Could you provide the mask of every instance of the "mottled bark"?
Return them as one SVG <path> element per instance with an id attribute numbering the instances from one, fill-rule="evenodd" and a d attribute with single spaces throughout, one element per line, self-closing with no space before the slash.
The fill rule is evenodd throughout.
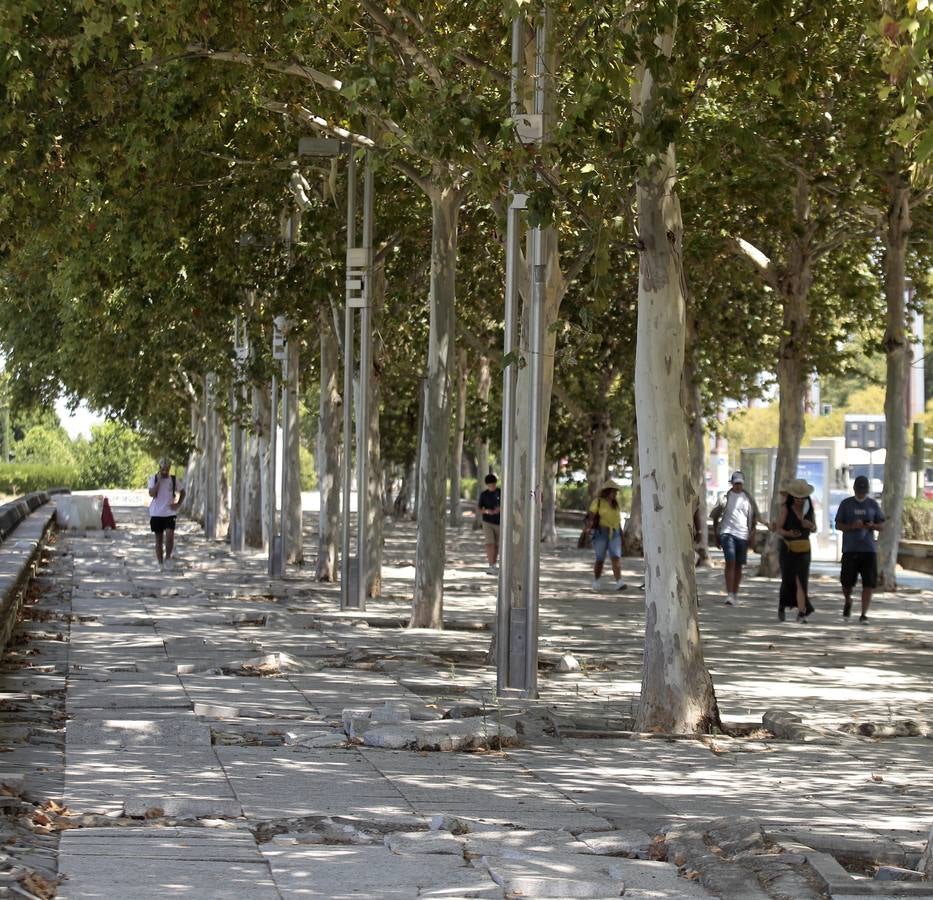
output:
<path id="1" fill-rule="evenodd" d="M 467 356 L 465 348 L 458 348 L 456 355 L 456 374 L 455 383 L 456 397 L 455 416 L 451 452 L 449 463 L 450 500 L 450 524 L 454 527 L 462 526 L 461 479 L 466 420 Z"/>
<path id="2" fill-rule="evenodd" d="M 288 507 L 286 511 L 287 545 L 287 557 L 286 562 L 297 565 L 304 565 L 303 528 L 300 471 L 299 397 L 300 343 L 296 334 L 288 342 L 288 380 L 285 387 L 288 393 L 288 446 L 282 448 Z"/>
<path id="3" fill-rule="evenodd" d="M 558 463 L 547 461 L 544 468 L 544 478 L 542 504 L 541 543 L 556 543 L 558 538 L 556 520 L 556 498 Z"/>
<path id="4" fill-rule="evenodd" d="M 383 494 L 384 478 L 381 447 L 380 411 L 382 397 L 381 390 L 381 376 L 384 348 L 380 337 L 386 285 L 384 265 L 381 260 L 373 267 L 373 282 L 370 297 L 371 306 L 370 315 L 373 336 L 372 347 L 372 370 L 370 374 L 370 388 L 369 421 L 367 425 L 368 483 L 367 528 L 368 539 L 366 545 L 367 597 L 377 597 L 381 595 L 384 540 L 385 499 Z"/>
<path id="5" fill-rule="evenodd" d="M 443 628 L 443 584 L 446 528 L 445 513 L 447 464 L 450 430 L 450 401 L 455 329 L 455 297 L 458 218 L 462 191 L 437 180 L 431 190 L 432 218 L 432 234 L 429 343 L 419 473 L 415 586 L 410 627 Z"/>
<path id="6" fill-rule="evenodd" d="M 777 365 L 779 393 L 779 436 L 770 509 L 770 521 L 776 521 L 779 511 L 780 499 L 778 489 L 781 484 L 796 477 L 800 446 L 805 428 L 804 402 L 810 365 L 807 353 L 807 337 L 810 327 L 810 311 L 809 292 L 812 281 L 812 245 L 816 230 L 810 216 L 810 185 L 802 173 L 798 178 L 794 200 L 795 217 L 797 225 L 787 251 L 787 257 L 783 268 L 771 270 L 769 279 L 783 305 L 783 320 Z M 779 535 L 771 531 L 761 554 L 760 575 L 771 577 L 779 576 Z"/>
<path id="7" fill-rule="evenodd" d="M 258 549 L 265 547 L 262 502 L 263 492 L 262 483 L 264 446 L 268 441 L 269 413 L 268 399 L 265 391 L 254 385 L 250 391 L 250 420 L 248 432 L 246 436 L 246 461 L 243 490 L 243 526 L 244 546 Z"/>
<path id="8" fill-rule="evenodd" d="M 488 356 L 481 356 L 479 361 L 477 377 L 477 397 L 481 413 L 481 428 L 474 440 L 474 450 L 476 461 L 477 476 L 476 481 L 476 502 L 484 487 L 484 478 L 489 472 L 489 441 L 487 432 L 488 424 L 488 408 L 491 385 L 491 368 Z M 481 515 L 475 515 L 473 525 L 473 530 L 481 530 Z"/>
<path id="9" fill-rule="evenodd" d="M 706 486 L 706 434 L 703 417 L 702 400 L 696 362 L 696 331 L 692 308 L 688 304 L 687 317 L 687 331 L 685 351 L 684 383 L 686 402 L 686 416 L 690 448 L 691 478 L 694 490 L 693 526 L 694 549 L 697 566 L 706 567 L 710 566 L 707 520 L 708 516 Z"/>
<path id="10" fill-rule="evenodd" d="M 879 587 L 893 591 L 897 586 L 896 572 L 897 551 L 901 537 L 908 461 L 907 432 L 907 388 L 909 376 L 910 352 L 906 330 L 906 279 L 905 268 L 908 238 L 911 230 L 910 187 L 906 179 L 901 175 L 889 178 L 891 200 L 886 215 L 884 266 L 886 303 L 887 307 L 885 341 L 886 361 L 886 392 L 885 396 L 886 450 L 882 507 L 887 520 L 880 534 L 878 547 Z"/>
<path id="11" fill-rule="evenodd" d="M 697 594 L 691 529 L 693 493 L 683 397 L 683 375 L 685 332 L 685 303 L 682 276 L 682 220 L 676 190 L 676 165 L 673 145 L 641 170 L 637 183 L 638 234 L 642 250 L 640 254 L 635 385 L 646 577 L 646 624 L 642 686 L 635 728 L 645 731 L 699 734 L 721 724 L 713 684 L 704 662 L 697 617 Z M 641 68 L 634 95 L 636 116 L 640 125 L 655 113 L 658 89 L 650 69 Z M 661 40 L 662 51 L 669 56 L 674 35 L 668 34 Z"/>
<path id="12" fill-rule="evenodd" d="M 323 309 L 319 315 L 320 343 L 320 383 L 319 412 L 316 461 L 320 502 L 316 578 L 323 582 L 336 582 L 338 577 L 337 566 L 341 508 L 340 497 L 340 458 L 342 427 L 342 403 L 340 393 L 340 374 L 338 344 L 333 328 L 331 315 Z"/>

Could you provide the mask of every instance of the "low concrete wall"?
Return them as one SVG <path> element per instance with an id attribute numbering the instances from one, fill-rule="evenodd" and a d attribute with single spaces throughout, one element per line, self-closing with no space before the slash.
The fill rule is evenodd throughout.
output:
<path id="1" fill-rule="evenodd" d="M 56 507 L 50 501 L 47 493 L 29 495 L 0 507 L 0 615 L 0 654 L 4 650 L 15 626 L 27 585 L 35 572 L 35 563 L 47 531 L 54 521 Z"/>
<path id="2" fill-rule="evenodd" d="M 928 573 L 933 573 L 933 542 L 911 541 L 901 541 L 899 545 L 897 561 L 903 568 Z"/>

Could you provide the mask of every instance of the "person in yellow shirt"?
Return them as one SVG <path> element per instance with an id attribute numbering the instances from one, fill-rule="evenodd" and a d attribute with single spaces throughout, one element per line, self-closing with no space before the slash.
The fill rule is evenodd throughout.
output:
<path id="1" fill-rule="evenodd" d="M 627 586 L 621 579 L 621 511 L 617 497 L 620 486 L 610 479 L 601 487 L 597 497 L 590 506 L 587 519 L 587 523 L 592 535 L 592 544 L 595 555 L 592 589 L 599 590 L 605 557 L 608 551 L 614 577 L 613 590 L 620 591 L 625 590 Z"/>

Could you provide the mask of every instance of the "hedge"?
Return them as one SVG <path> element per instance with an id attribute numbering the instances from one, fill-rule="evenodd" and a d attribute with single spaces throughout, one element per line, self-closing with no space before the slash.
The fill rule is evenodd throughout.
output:
<path id="1" fill-rule="evenodd" d="M 905 502 L 903 517 L 903 531 L 902 536 L 904 540 L 927 541 L 933 541 L 933 502 L 919 499 L 907 498 Z"/>
<path id="2" fill-rule="evenodd" d="M 76 467 L 55 465 L 16 463 L 0 463 L 0 493 L 16 496 L 33 492 L 47 490 L 52 487 L 71 486 L 77 483 L 78 471 Z"/>

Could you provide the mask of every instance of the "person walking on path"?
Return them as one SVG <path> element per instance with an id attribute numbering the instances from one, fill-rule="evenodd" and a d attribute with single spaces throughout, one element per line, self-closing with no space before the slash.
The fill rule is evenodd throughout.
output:
<path id="1" fill-rule="evenodd" d="M 843 500 L 838 509 L 835 519 L 835 528 L 843 533 L 840 579 L 844 596 L 843 618 L 850 619 L 852 604 L 851 594 L 860 576 L 862 582 L 860 623 L 868 623 L 867 614 L 877 582 L 877 552 L 874 532 L 882 530 L 885 519 L 881 507 L 872 497 L 868 496 L 869 482 L 867 477 L 858 475 L 853 484 L 854 495 Z"/>
<path id="2" fill-rule="evenodd" d="M 592 535 L 592 544 L 595 556 L 593 572 L 592 590 L 599 591 L 605 557 L 608 552 L 614 577 L 613 590 L 618 591 L 626 590 L 627 586 L 621 576 L 621 511 L 617 498 L 619 485 L 610 479 L 602 486 L 597 497 L 590 506 L 587 518 L 587 525 Z"/>
<path id="3" fill-rule="evenodd" d="M 787 499 L 780 509 L 776 529 L 777 534 L 783 538 L 785 551 L 782 555 L 781 583 L 779 605 L 779 620 L 784 621 L 786 607 L 798 608 L 797 622 L 807 623 L 807 617 L 815 611 L 808 598 L 808 583 L 811 555 L 809 535 L 816 530 L 813 504 L 808 500 L 815 488 L 803 479 L 796 479 L 787 484 Z"/>
<path id="4" fill-rule="evenodd" d="M 738 594 L 743 568 L 746 564 L 748 550 L 756 551 L 756 524 L 761 518 L 753 497 L 744 489 L 744 474 L 735 470 L 730 479 L 732 487 L 718 503 L 711 513 L 717 544 L 723 551 L 725 563 L 725 605 L 735 606 L 739 605 Z"/>
<path id="5" fill-rule="evenodd" d="M 488 566 L 487 573 L 494 576 L 498 571 L 497 564 L 498 550 L 500 535 L 500 519 L 501 491 L 497 484 L 497 476 L 489 472 L 485 477 L 484 481 L 486 488 L 480 495 L 478 499 L 478 511 L 481 515 L 485 544 L 485 549 Z"/>
<path id="6" fill-rule="evenodd" d="M 186 496 L 183 482 L 170 472 L 170 461 L 164 457 L 159 460 L 159 471 L 148 479 L 148 493 L 152 499 L 149 506 L 150 520 L 150 528 L 155 536 L 155 550 L 159 569 L 166 567 L 173 568 L 174 533 L 176 524 L 176 512 Z"/>

